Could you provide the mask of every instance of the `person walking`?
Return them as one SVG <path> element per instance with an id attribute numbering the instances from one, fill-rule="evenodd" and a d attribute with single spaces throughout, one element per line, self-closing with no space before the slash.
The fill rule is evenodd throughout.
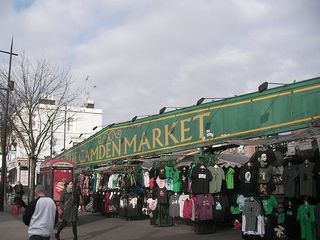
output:
<path id="1" fill-rule="evenodd" d="M 15 194 L 14 203 L 20 206 L 25 208 L 27 207 L 25 202 L 23 200 L 23 195 L 24 193 L 23 186 L 19 180 L 15 186 L 14 185 L 14 190 Z"/>
<path id="2" fill-rule="evenodd" d="M 57 221 L 56 210 L 56 206 L 54 201 L 50 198 L 45 196 L 45 189 L 43 185 L 37 185 L 35 189 L 35 194 L 36 198 L 27 206 L 23 216 L 23 221 L 28 227 L 29 225 L 28 232 L 29 240 L 49 240 L 54 228 L 54 225 Z"/>
<path id="3" fill-rule="evenodd" d="M 73 232 L 74 240 L 77 240 L 77 225 L 78 215 L 79 199 L 80 197 L 76 187 L 74 186 L 72 181 L 68 182 L 66 182 L 66 187 L 62 193 L 60 202 L 60 206 L 62 210 L 62 216 L 61 214 L 62 222 L 59 226 L 56 234 L 55 235 L 56 240 L 60 240 L 60 234 L 62 230 L 68 224 L 66 223 L 71 222 Z"/>

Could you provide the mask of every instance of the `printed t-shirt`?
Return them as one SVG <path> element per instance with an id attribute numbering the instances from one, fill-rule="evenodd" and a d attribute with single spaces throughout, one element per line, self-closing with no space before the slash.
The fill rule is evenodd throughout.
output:
<path id="1" fill-rule="evenodd" d="M 147 205 L 150 210 L 154 211 L 156 209 L 157 205 L 157 199 L 149 198 L 147 201 Z"/>
<path id="2" fill-rule="evenodd" d="M 212 179 L 212 175 L 210 171 L 206 168 L 204 166 L 198 165 L 193 169 L 191 179 L 192 177 L 192 193 L 195 194 L 205 194 L 209 193 L 209 184 Z"/>
<path id="3" fill-rule="evenodd" d="M 188 175 L 189 167 L 183 167 L 183 169 L 181 171 L 181 177 L 182 191 L 185 192 L 189 192 L 189 177 Z"/>
<path id="4" fill-rule="evenodd" d="M 239 174 L 240 182 L 240 193 L 246 197 L 247 196 L 255 196 L 257 191 L 258 171 L 257 167 L 253 166 L 248 166 L 246 163 L 241 169 Z"/>
<path id="5" fill-rule="evenodd" d="M 262 200 L 263 207 L 265 212 L 265 215 L 269 215 L 272 214 L 274 208 L 276 208 L 278 204 L 277 201 L 277 200 L 272 194 L 270 197 Z"/>
<path id="6" fill-rule="evenodd" d="M 226 217 L 226 210 L 229 204 L 228 198 L 227 197 L 223 195 L 223 196 L 218 195 L 214 197 L 213 215 L 215 221 L 220 222 L 224 222 Z"/>
<path id="7" fill-rule="evenodd" d="M 171 196 L 170 195 L 169 204 L 170 204 L 169 209 L 169 215 L 172 217 L 179 217 L 180 215 L 180 206 L 179 201 L 180 195 L 176 194 L 175 194 Z"/>
<path id="8" fill-rule="evenodd" d="M 164 188 L 158 188 L 157 195 L 158 203 L 160 204 L 164 204 L 168 203 L 168 199 L 167 190 L 164 186 Z"/>
<path id="9" fill-rule="evenodd" d="M 273 169 L 270 165 L 269 167 L 262 168 L 261 166 L 259 169 L 259 176 L 258 183 L 264 183 L 262 184 L 269 183 L 273 175 Z"/>
<path id="10" fill-rule="evenodd" d="M 214 204 L 214 200 L 212 196 L 208 194 L 199 194 L 201 195 L 196 195 L 195 199 L 196 203 L 195 202 L 197 214 L 199 220 L 212 220 L 213 218 L 213 213 L 212 209 Z"/>

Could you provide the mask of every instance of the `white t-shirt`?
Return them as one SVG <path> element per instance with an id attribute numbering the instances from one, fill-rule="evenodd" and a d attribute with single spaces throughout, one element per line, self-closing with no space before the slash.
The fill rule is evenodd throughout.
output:
<path id="1" fill-rule="evenodd" d="M 42 197 L 37 201 L 36 205 L 35 210 L 31 218 L 28 230 L 29 239 L 32 235 L 37 235 L 45 237 L 47 237 L 51 236 L 52 230 L 53 232 L 55 222 L 56 206 L 54 202 L 51 198 L 47 197 Z"/>

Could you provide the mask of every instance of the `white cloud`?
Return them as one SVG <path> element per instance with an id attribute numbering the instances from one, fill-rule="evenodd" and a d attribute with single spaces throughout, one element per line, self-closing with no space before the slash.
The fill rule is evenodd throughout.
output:
<path id="1" fill-rule="evenodd" d="M 140 115 L 157 113 L 162 106 L 191 106 L 200 97 L 214 97 L 239 95 L 256 90 L 258 85 L 264 81 L 290 82 L 294 80 L 301 80 L 320 75 L 319 65 L 320 61 L 319 33 L 318 29 L 320 4 L 316 0 L 306 1 L 269 1 L 265 2 L 252 0 L 243 1 L 239 0 L 217 1 L 201 0 L 179 1 L 167 0 L 163 1 L 99 0 L 94 1 L 64 0 L 36 0 L 32 5 L 18 11 L 6 1 L 2 1 L 0 11 L 2 18 L 0 22 L 1 33 L 0 48 L 4 49 L 9 46 L 12 34 L 15 38 L 15 50 L 20 53 L 25 50 L 27 56 L 33 58 L 44 57 L 56 64 L 69 68 L 77 81 L 77 86 L 84 86 L 84 80 L 89 74 L 91 83 L 98 87 L 89 89 L 97 106 L 104 109 L 105 123 L 129 120 L 135 115 Z M 2 62 L 8 59 L 4 56 L 0 56 Z"/>

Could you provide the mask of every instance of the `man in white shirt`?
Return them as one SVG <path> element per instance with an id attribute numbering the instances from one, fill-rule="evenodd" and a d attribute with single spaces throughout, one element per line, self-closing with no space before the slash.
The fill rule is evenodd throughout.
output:
<path id="1" fill-rule="evenodd" d="M 23 218 L 24 223 L 29 226 L 28 231 L 29 240 L 50 240 L 50 237 L 53 230 L 56 219 L 56 206 L 54 202 L 51 198 L 45 196 L 45 188 L 41 185 L 37 185 L 35 189 L 35 194 L 36 198 L 29 204 L 25 211 Z"/>

